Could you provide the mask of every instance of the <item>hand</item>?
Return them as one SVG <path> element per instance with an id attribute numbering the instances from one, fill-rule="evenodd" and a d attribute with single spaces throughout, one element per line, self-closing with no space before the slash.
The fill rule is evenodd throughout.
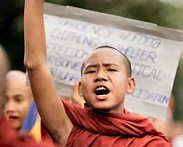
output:
<path id="1" fill-rule="evenodd" d="M 79 82 L 77 82 L 73 87 L 72 101 L 72 103 L 77 105 L 83 108 L 84 108 L 85 101 L 84 98 L 81 94 L 79 88 Z"/>

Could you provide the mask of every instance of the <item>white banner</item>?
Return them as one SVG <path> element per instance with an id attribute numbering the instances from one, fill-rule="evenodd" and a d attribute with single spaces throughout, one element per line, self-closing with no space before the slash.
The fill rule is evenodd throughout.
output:
<path id="1" fill-rule="evenodd" d="M 166 111 L 174 80 L 182 46 L 181 37 L 182 33 L 178 31 L 157 26 L 157 25 L 110 15 L 85 10 L 77 8 L 67 7 L 49 4 L 46 4 L 45 19 L 46 34 L 48 63 L 53 76 L 57 85 L 58 91 L 61 95 L 69 96 L 72 92 L 72 86 L 76 81 L 80 79 L 80 68 L 83 61 L 89 55 L 92 50 L 101 45 L 110 45 L 117 48 L 128 56 L 132 64 L 132 71 L 137 83 L 135 92 L 126 96 L 125 102 L 125 106 L 128 110 L 145 115 L 160 118 L 165 118 Z"/>

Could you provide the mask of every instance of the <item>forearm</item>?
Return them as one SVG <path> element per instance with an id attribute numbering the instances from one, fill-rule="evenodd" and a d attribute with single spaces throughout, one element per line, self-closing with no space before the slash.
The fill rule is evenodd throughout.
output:
<path id="1" fill-rule="evenodd" d="M 43 19 L 43 4 L 44 0 L 25 0 L 24 18 L 25 44 L 25 57 L 24 61 L 27 69 L 30 82 L 34 98 L 38 109 L 42 119 L 45 125 L 57 142 L 64 146 L 70 133 L 72 128 L 72 124 L 65 112 L 63 105 L 58 98 L 59 97 L 57 93 L 55 84 L 50 72 L 46 63 L 46 46 L 44 26 Z"/>
<path id="2" fill-rule="evenodd" d="M 25 65 L 29 71 L 29 69 L 35 69 L 42 64 L 45 64 L 46 62 L 46 49 L 45 32 L 43 18 L 43 6 L 44 0 L 25 0 L 24 19 L 24 26 L 25 52 L 25 57 L 24 59 Z"/>

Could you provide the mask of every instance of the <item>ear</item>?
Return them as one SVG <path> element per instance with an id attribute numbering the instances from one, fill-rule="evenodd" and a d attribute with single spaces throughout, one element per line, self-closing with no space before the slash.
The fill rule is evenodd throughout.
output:
<path id="1" fill-rule="evenodd" d="M 78 82 L 78 86 L 79 94 L 82 98 L 83 96 L 81 88 L 82 90 L 81 86 L 82 88 L 82 83 L 80 79 Z"/>
<path id="2" fill-rule="evenodd" d="M 129 77 L 128 80 L 128 86 L 127 93 L 131 93 L 135 90 L 136 86 L 136 82 L 134 78 L 133 77 Z"/>

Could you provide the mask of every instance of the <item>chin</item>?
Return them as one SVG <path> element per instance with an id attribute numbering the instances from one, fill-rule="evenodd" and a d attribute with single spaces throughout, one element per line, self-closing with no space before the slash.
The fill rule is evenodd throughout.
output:
<path id="1" fill-rule="evenodd" d="M 16 124 L 12 124 L 12 127 L 17 130 L 20 130 L 21 128 L 22 127 Z"/>
<path id="2" fill-rule="evenodd" d="M 102 104 L 97 104 L 92 108 L 98 111 L 104 112 L 107 113 L 121 113 L 122 112 L 122 108 L 118 106 L 114 105 L 113 105 L 110 103 L 111 104 L 107 103 L 109 104 L 101 103 Z"/>
<path id="3" fill-rule="evenodd" d="M 105 105 L 99 106 L 101 105 L 95 105 L 97 106 L 93 106 L 93 110 L 94 109 L 98 111 L 106 112 L 110 112 L 112 108 L 112 106 L 103 106 Z"/>

